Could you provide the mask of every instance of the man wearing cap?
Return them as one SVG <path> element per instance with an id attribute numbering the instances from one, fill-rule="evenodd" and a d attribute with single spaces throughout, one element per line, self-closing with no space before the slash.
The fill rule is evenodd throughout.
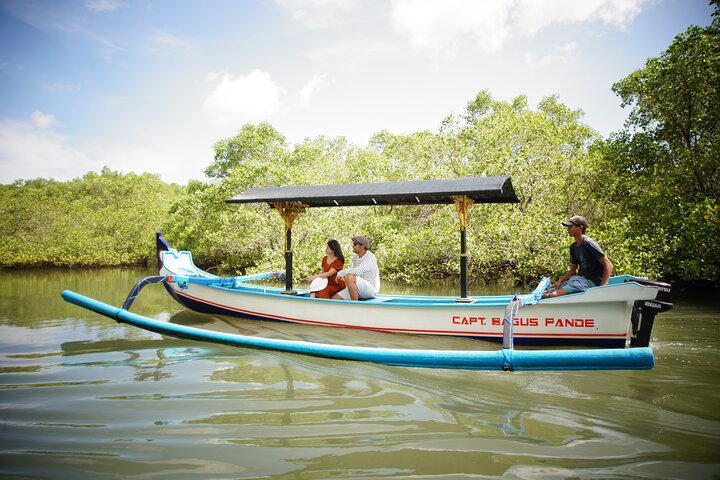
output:
<path id="1" fill-rule="evenodd" d="M 355 236 L 352 238 L 354 255 L 353 258 L 353 268 L 340 270 L 337 274 L 337 278 L 345 278 L 346 288 L 332 297 L 335 299 L 354 300 L 372 298 L 379 292 L 380 286 L 380 276 L 376 256 L 368 250 L 370 243 L 366 237 L 362 236 Z"/>
<path id="2" fill-rule="evenodd" d="M 568 228 L 568 235 L 576 239 L 570 247 L 570 269 L 556 282 L 549 287 L 544 294 L 544 298 L 554 297 L 583 291 L 596 286 L 607 285 L 613 266 L 597 242 L 584 235 L 589 223 L 583 216 L 574 216 L 561 224 Z"/>

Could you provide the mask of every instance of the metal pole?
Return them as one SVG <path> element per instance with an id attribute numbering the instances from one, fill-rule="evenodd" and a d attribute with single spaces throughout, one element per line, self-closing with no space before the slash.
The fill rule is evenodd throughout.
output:
<path id="1" fill-rule="evenodd" d="M 466 234 L 466 230 L 462 228 L 461 232 L 461 242 L 460 265 L 460 291 L 461 289 L 460 298 L 461 300 L 468 299 L 468 292 L 467 269 L 467 253 Z"/>
<path id="2" fill-rule="evenodd" d="M 285 268 L 286 272 L 285 287 L 285 291 L 281 292 L 284 294 L 294 294 L 298 293 L 293 290 L 293 283 L 292 279 L 293 269 L 292 232 L 290 228 L 286 230 L 285 255 Z"/>
<path id="3" fill-rule="evenodd" d="M 460 261 L 460 298 L 456 299 L 457 302 L 464 302 L 469 303 L 474 300 L 468 296 L 467 265 L 467 253 L 466 230 L 468 222 L 469 210 L 474 201 L 463 194 L 462 196 L 451 196 L 451 198 L 456 205 L 460 223 L 461 244 Z"/>
<path id="4" fill-rule="evenodd" d="M 308 206 L 300 203 L 288 202 L 277 202 L 273 204 L 276 209 L 284 221 L 286 233 L 285 246 L 285 261 L 286 277 L 285 281 L 286 285 L 286 289 L 280 293 L 293 295 L 297 293 L 292 287 L 293 258 L 292 241 L 292 224 L 296 218 L 307 210 Z"/>

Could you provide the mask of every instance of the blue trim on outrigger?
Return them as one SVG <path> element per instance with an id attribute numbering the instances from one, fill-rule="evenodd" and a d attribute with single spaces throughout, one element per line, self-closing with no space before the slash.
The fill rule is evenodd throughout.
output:
<path id="1" fill-rule="evenodd" d="M 68 302 L 124 323 L 169 336 L 236 346 L 273 350 L 346 360 L 363 361 L 396 366 L 476 370 L 624 370 L 631 369 L 648 370 L 654 367 L 654 355 L 650 346 L 626 349 L 576 350 L 542 350 L 522 351 L 506 348 L 496 351 L 470 351 L 414 350 L 359 347 L 263 338 L 210 331 L 151 319 L 70 291 L 65 289 L 61 295 Z"/>

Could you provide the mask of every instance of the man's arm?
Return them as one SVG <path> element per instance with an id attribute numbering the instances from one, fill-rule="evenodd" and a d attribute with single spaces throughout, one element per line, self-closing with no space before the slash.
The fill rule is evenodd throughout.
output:
<path id="1" fill-rule="evenodd" d="M 600 285 L 607 285 L 610 277 L 613 270 L 613 265 L 607 257 L 608 256 L 604 256 L 598 260 L 603 267 L 603 273 Z"/>
<path id="2" fill-rule="evenodd" d="M 574 275 L 576 275 L 579 269 L 579 264 L 571 264 L 569 270 L 562 276 L 561 276 L 559 280 L 551 285 L 551 287 L 558 287 L 564 282 Z"/>
<path id="3" fill-rule="evenodd" d="M 332 268 L 326 272 L 324 272 L 317 274 L 311 275 L 306 278 L 307 281 L 310 282 L 316 278 L 328 278 L 337 273 L 337 271 L 333 266 Z"/>
<path id="4" fill-rule="evenodd" d="M 341 270 L 337 275 L 341 278 L 349 274 L 353 274 L 357 276 L 362 276 L 364 273 L 372 271 L 374 267 L 377 267 L 377 263 L 374 260 L 374 256 L 369 256 L 368 258 L 362 257 L 358 265 L 354 265 L 353 268 Z M 369 252 L 365 255 L 368 256 Z"/>

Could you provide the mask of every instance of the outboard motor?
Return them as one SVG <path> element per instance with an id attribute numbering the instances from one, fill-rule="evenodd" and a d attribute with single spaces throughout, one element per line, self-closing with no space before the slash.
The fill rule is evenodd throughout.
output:
<path id="1" fill-rule="evenodd" d="M 668 283 L 653 281 L 645 278 L 634 277 L 625 281 L 636 282 L 643 285 L 654 286 L 658 288 L 658 293 L 654 300 L 640 300 L 635 302 L 633 308 L 631 316 L 632 330 L 632 334 L 630 342 L 630 347 L 645 347 L 649 346 L 650 338 L 656 314 L 673 309 L 671 290 L 671 285 Z"/>

